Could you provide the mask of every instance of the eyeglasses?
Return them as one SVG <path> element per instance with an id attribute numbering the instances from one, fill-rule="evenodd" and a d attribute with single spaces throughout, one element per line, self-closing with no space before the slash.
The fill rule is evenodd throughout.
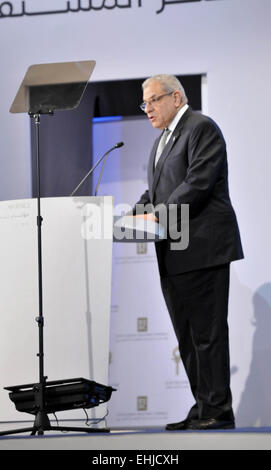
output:
<path id="1" fill-rule="evenodd" d="M 170 96 L 173 92 L 172 90 L 172 92 L 163 94 L 157 97 L 155 97 L 146 102 L 141 103 L 140 106 L 141 109 L 144 113 L 147 105 L 152 105 L 156 103 L 162 98 L 166 96 Z"/>

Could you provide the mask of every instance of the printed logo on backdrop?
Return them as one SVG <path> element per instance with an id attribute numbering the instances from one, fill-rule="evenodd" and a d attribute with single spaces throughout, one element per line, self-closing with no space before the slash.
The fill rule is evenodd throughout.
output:
<path id="1" fill-rule="evenodd" d="M 148 330 L 148 318 L 146 317 L 139 317 L 137 320 L 137 331 L 140 332 L 147 332 Z"/>
<path id="2" fill-rule="evenodd" d="M 148 397 L 146 396 L 138 396 L 137 399 L 137 411 L 147 411 L 148 407 Z"/>
<path id="3" fill-rule="evenodd" d="M 186 389 L 190 389 L 189 383 L 185 371 L 184 367 L 183 367 L 178 346 L 177 346 L 173 348 L 171 357 L 172 363 L 172 367 L 169 379 L 165 381 L 165 389 L 167 390 Z"/>
<path id="4" fill-rule="evenodd" d="M 70 14 L 94 12 L 107 11 L 111 11 L 119 9 L 132 9 L 143 8 L 151 0 L 78 0 L 58 1 L 57 8 L 55 0 L 50 2 L 49 0 L 46 1 L 46 7 L 44 0 L 14 0 L 12 1 L 5 1 L 0 3 L 0 19 L 22 17 L 31 17 L 44 15 L 61 14 Z M 164 12 L 166 7 L 171 6 L 178 6 L 189 3 L 201 2 L 220 1 L 222 0 L 156 0 L 155 6 L 159 10 L 155 10 L 156 14 Z"/>
<path id="5" fill-rule="evenodd" d="M 147 253 L 147 243 L 137 243 L 136 246 L 136 250 L 137 254 L 142 255 L 148 254 Z"/>
<path id="6" fill-rule="evenodd" d="M 149 409 L 149 402 L 151 401 L 148 395 L 139 395 L 132 398 L 136 400 L 136 410 L 133 412 L 121 412 L 117 413 L 117 421 L 121 422 L 123 423 L 127 421 L 130 423 L 137 424 L 141 422 L 149 423 L 154 422 L 154 423 L 159 422 L 157 423 L 165 422 L 168 418 L 168 411 L 160 409 L 152 410 Z"/>
<path id="7" fill-rule="evenodd" d="M 149 321 L 148 317 L 137 317 L 136 324 L 136 331 L 128 331 L 125 333 L 120 333 L 115 335 L 115 340 L 117 343 L 130 342 L 140 342 L 145 341 L 143 342 L 158 341 L 168 341 L 169 337 L 169 332 L 164 330 L 153 332 L 155 331 L 150 331 L 149 325 Z"/>

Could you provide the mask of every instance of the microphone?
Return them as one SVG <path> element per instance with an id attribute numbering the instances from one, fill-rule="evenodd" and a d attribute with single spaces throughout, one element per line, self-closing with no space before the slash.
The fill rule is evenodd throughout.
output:
<path id="1" fill-rule="evenodd" d="M 101 179 L 106 162 L 110 151 L 105 155 L 105 157 L 101 170 L 97 183 L 94 194 L 95 197 L 97 195 L 98 189 Z M 115 144 L 114 148 L 119 148 L 123 146 L 125 144 L 122 142 L 118 142 L 120 143 Z"/>
<path id="2" fill-rule="evenodd" d="M 123 146 L 125 144 L 122 142 L 118 142 L 120 143 L 115 144 L 114 148 L 119 148 Z"/>
<path id="3" fill-rule="evenodd" d="M 70 196 L 74 196 L 78 190 L 88 177 L 92 174 L 95 169 L 104 158 L 106 157 L 105 161 L 102 168 L 98 183 L 97 184 L 95 192 L 95 197 L 97 192 L 98 187 L 101 177 L 104 166 L 107 158 L 109 154 L 110 153 L 114 150 L 123 146 L 125 144 L 122 142 L 120 142 L 116 144 L 106 152 L 90 170 L 84 177 L 70 195 Z"/>

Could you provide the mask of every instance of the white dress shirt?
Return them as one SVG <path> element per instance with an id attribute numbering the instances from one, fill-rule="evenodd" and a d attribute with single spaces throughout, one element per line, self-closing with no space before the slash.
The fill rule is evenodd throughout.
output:
<path id="1" fill-rule="evenodd" d="M 171 136 L 173 131 L 174 131 L 179 121 L 186 111 L 188 109 L 189 105 L 187 104 L 185 104 L 177 113 L 176 115 L 169 125 L 168 128 L 170 131 L 169 135 L 168 135 L 166 143 L 167 143 Z"/>

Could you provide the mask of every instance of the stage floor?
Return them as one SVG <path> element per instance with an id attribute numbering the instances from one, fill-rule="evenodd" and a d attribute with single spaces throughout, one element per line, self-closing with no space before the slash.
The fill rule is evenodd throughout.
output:
<path id="1" fill-rule="evenodd" d="M 80 432 L 81 433 L 54 431 L 48 431 L 42 436 L 31 436 L 29 434 L 17 434 L 0 436 L 0 450 L 113 450 L 199 450 L 271 450 L 271 427 L 266 428 L 251 427 L 232 430 L 167 432 L 162 428 L 119 429 L 111 428 L 109 433 L 94 432 L 89 434 Z M 23 428 L 27 426 L 32 426 L 32 423 L 0 423 L 0 431 Z M 78 425 L 73 422 L 73 426 Z M 77 424 L 82 427 L 82 423 Z"/>

